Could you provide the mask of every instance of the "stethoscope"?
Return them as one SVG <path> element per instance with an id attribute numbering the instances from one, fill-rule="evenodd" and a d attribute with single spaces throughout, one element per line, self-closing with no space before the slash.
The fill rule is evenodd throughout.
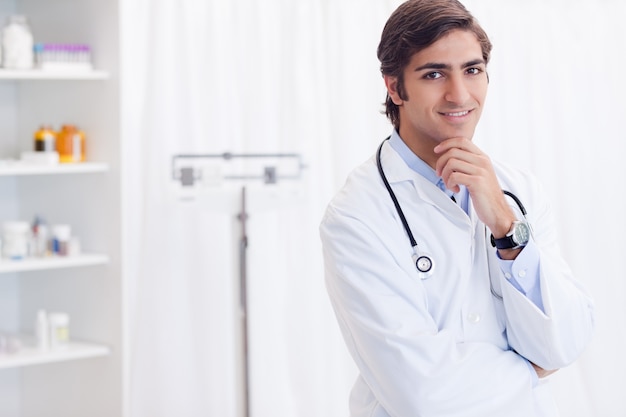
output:
<path id="1" fill-rule="evenodd" d="M 413 250 L 412 258 L 418 272 L 418 278 L 425 279 L 432 275 L 435 268 L 435 262 L 430 254 L 421 252 L 409 226 L 405 216 L 396 196 L 389 183 L 384 172 L 381 161 L 381 154 L 383 145 L 390 138 L 388 137 L 382 141 L 378 148 L 376 156 L 376 161 L 379 173 L 382 180 L 393 202 L 408 237 Z M 502 190 L 504 194 L 512 198 L 519 208 L 525 219 L 527 214 L 525 207 L 516 195 L 506 190 Z M 491 293 L 499 299 L 503 298 L 497 294 L 491 284 Z"/>

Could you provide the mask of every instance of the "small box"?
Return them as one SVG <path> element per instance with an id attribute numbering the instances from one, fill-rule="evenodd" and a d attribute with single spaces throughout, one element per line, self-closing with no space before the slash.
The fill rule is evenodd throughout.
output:
<path id="1" fill-rule="evenodd" d="M 58 152 L 54 151 L 41 152 L 29 151 L 25 151 L 21 153 L 21 161 L 25 163 L 31 164 L 42 165 L 55 165 L 59 163 L 59 156 Z"/>

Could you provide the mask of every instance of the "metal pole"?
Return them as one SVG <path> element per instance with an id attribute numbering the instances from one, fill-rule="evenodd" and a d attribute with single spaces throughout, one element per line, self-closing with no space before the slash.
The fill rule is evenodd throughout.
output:
<path id="1" fill-rule="evenodd" d="M 239 258 L 240 280 L 239 284 L 240 300 L 241 333 L 242 347 L 241 351 L 242 357 L 242 373 L 243 397 L 242 399 L 243 417 L 250 417 L 249 396 L 249 389 L 250 385 L 249 376 L 248 332 L 247 307 L 247 260 L 246 256 L 247 252 L 248 241 L 246 229 L 246 224 L 248 217 L 246 210 L 246 190 L 244 185 L 241 192 L 241 211 L 237 217 L 241 224 L 241 232 L 239 244 Z"/>

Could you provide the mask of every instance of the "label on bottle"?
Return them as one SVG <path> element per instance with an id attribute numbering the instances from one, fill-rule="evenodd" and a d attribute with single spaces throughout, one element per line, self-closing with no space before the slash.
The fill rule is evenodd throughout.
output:
<path id="1" fill-rule="evenodd" d="M 72 150 L 73 154 L 73 161 L 76 162 L 80 162 L 81 160 L 82 150 L 81 137 L 79 133 L 75 133 L 72 138 L 73 142 Z"/>

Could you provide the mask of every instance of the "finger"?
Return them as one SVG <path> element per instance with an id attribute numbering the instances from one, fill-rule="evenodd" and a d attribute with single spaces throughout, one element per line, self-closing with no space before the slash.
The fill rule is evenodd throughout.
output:
<path id="1" fill-rule="evenodd" d="M 460 159 L 463 157 L 459 154 L 464 151 L 457 148 L 451 148 L 444 153 L 440 155 L 436 162 L 435 166 L 436 174 L 440 177 L 442 177 L 444 168 L 449 164 L 452 159 Z"/>
<path id="2" fill-rule="evenodd" d="M 540 379 L 548 376 L 558 371 L 558 369 L 548 370 L 542 368 L 535 364 L 531 362 L 530 362 L 535 371 Z"/>
<path id="3" fill-rule="evenodd" d="M 483 163 L 481 156 L 466 150 L 457 148 L 452 148 L 440 156 L 437 161 L 435 167 L 436 172 L 438 176 L 443 176 L 444 167 L 448 166 L 452 160 L 464 161 L 472 165 L 481 166 Z"/>
<path id="4" fill-rule="evenodd" d="M 447 188 L 455 192 L 460 192 L 459 185 L 469 186 L 473 183 L 474 179 L 479 173 L 480 170 L 474 165 L 465 161 L 452 158 L 448 162 L 442 170 L 441 176 Z"/>

